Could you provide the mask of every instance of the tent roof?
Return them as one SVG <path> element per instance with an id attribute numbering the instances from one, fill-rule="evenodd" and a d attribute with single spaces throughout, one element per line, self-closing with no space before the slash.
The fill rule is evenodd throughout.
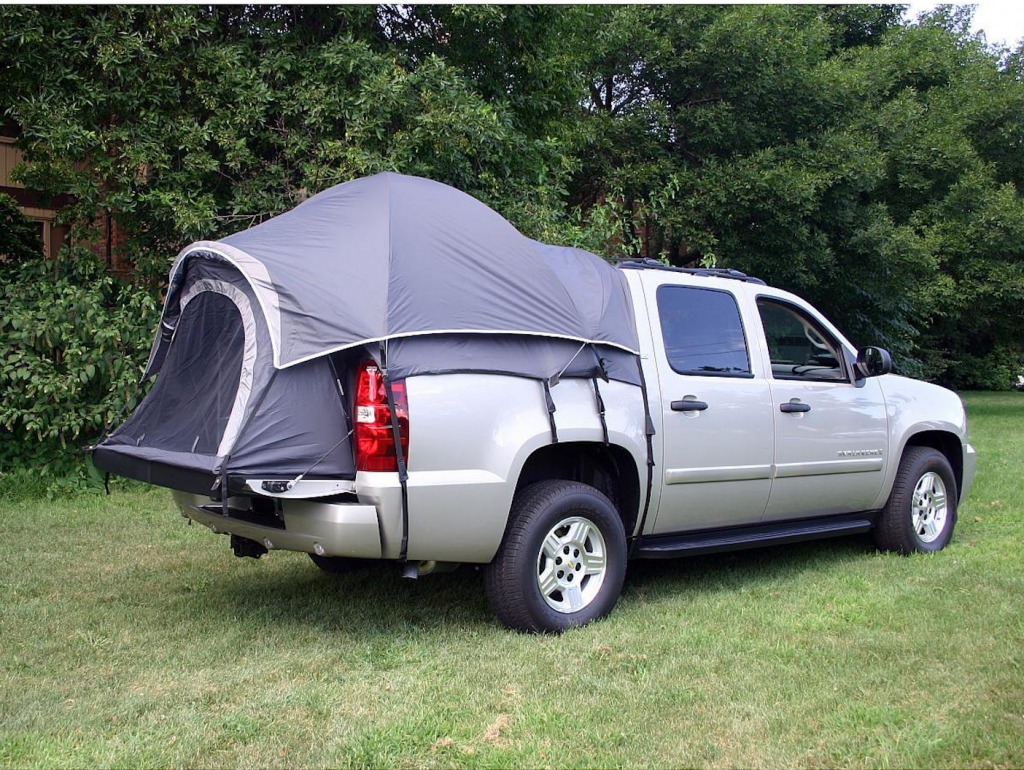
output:
<path id="1" fill-rule="evenodd" d="M 270 332 L 275 367 L 283 368 L 336 351 L 373 341 L 424 334 L 459 333 L 538 335 L 611 345 L 636 353 L 638 344 L 627 287 L 620 271 L 586 251 L 544 245 L 526 238 L 496 212 L 464 192 L 430 180 L 384 172 L 327 189 L 286 213 L 218 241 L 199 241 L 182 250 L 173 265 L 164 318 L 175 313 L 174 304 L 184 280 L 186 261 L 194 257 L 228 261 L 242 273 L 256 296 Z"/>

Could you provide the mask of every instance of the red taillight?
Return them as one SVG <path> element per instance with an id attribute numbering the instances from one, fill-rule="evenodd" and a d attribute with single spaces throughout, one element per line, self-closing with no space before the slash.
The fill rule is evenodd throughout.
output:
<path id="1" fill-rule="evenodd" d="M 390 413 L 382 376 L 376 362 L 366 361 L 360 366 L 356 392 L 355 413 L 356 466 L 359 471 L 398 471 L 397 458 Z M 403 455 L 407 465 L 409 453 L 409 412 L 404 381 L 390 383 L 398 419 Z"/>

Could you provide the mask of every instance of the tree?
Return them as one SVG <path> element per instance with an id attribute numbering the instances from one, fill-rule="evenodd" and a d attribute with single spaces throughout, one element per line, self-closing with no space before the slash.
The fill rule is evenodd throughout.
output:
<path id="1" fill-rule="evenodd" d="M 256 223 L 335 183 L 386 169 L 425 175 L 450 183 L 493 203 L 509 202 L 525 211 L 524 201 L 544 206 L 548 170 L 559 166 L 555 147 L 518 129 L 507 103 L 482 97 L 462 72 L 428 50 L 414 61 L 388 44 L 373 8 L 199 7 L 5 8 L 0 11 L 4 45 L 0 100 L 24 129 L 22 141 L 27 161 L 21 180 L 43 192 L 70 192 L 78 201 L 65 215 L 86 227 L 97 212 L 112 211 L 126 233 L 129 256 L 159 280 L 175 251 L 191 239 L 220 236 Z"/>
<path id="2" fill-rule="evenodd" d="M 38 258 L 42 252 L 42 244 L 37 231 L 30 221 L 18 209 L 16 201 L 7 195 L 0 194 L 0 265 L 15 263 Z"/>
<path id="3" fill-rule="evenodd" d="M 93 309 L 92 321 L 122 331 L 106 340 L 104 352 L 116 358 L 161 286 L 172 256 L 188 241 L 219 236 L 256 224 L 331 185 L 385 169 L 422 175 L 457 186 L 489 203 L 531 237 L 579 245 L 609 256 L 644 255 L 683 265 L 736 266 L 807 297 L 827 311 L 855 342 L 891 347 L 900 370 L 960 387 L 1007 386 L 1022 356 L 1024 287 L 1024 53 L 991 49 L 970 33 L 970 10 L 946 5 L 915 23 L 904 22 L 898 5 L 596 6 L 256 6 L 0 6 L 0 107 L 22 127 L 20 180 L 44 194 L 70 193 L 76 202 L 61 213 L 81 238 L 100 214 L 117 218 L 143 291 L 109 284 L 88 259 L 76 273 L 68 257 L 58 263 L 58 295 L 43 285 L 41 258 L 5 275 L 5 307 L 0 308 L 0 368 L 6 360 L 9 386 L 81 376 L 46 362 L 68 361 L 64 349 L 87 350 L 87 326 L 64 323 L 51 306 L 63 296 Z M 115 404 L 99 394 L 121 393 L 130 371 L 114 371 L 64 405 L 92 425 Z M 44 319 L 25 359 L 21 331 L 1 324 L 13 316 Z M 10 400 L 5 422 L 39 420 L 30 402 Z M 58 430 L 54 446 L 76 435 L 73 420 Z"/>
<path id="4" fill-rule="evenodd" d="M 415 57 L 390 43 L 375 8 L 203 7 L 0 8 L 0 104 L 23 129 L 20 141 L 28 163 L 19 170 L 21 181 L 44 193 L 71 193 L 76 202 L 61 213 L 82 236 L 99 213 L 114 215 L 126 236 L 125 256 L 136 264 L 149 293 L 104 276 L 93 259 L 81 252 L 63 254 L 55 280 L 40 259 L 6 275 L 0 304 L 0 385 L 11 392 L 0 415 L 0 468 L 20 458 L 36 464 L 65 457 L 67 447 L 87 443 L 129 398 L 145 355 L 156 299 L 173 256 L 187 241 L 223 235 L 256 224 L 331 185 L 385 169 L 423 175 L 457 186 L 495 205 L 527 231 L 541 236 L 558 219 L 561 159 L 557 144 L 522 127 L 509 100 L 484 98 L 464 74 L 427 47 Z"/>
<path id="5" fill-rule="evenodd" d="M 618 220 L 620 251 L 664 258 L 676 264 L 723 264 L 747 270 L 824 306 L 855 341 L 892 347 L 902 371 L 962 385 L 1006 380 L 1007 362 L 1019 354 L 1022 333 L 1019 290 L 1020 152 L 1024 87 L 1013 69 L 969 33 L 969 12 L 941 10 L 917 25 L 902 24 L 897 6 L 795 6 L 667 7 L 607 7 L 587 59 L 591 145 L 571 188 L 575 201 L 585 206 L 611 200 Z M 997 371 L 981 380 L 963 374 L 994 367 Z M 978 313 L 979 302 L 996 311 Z"/>

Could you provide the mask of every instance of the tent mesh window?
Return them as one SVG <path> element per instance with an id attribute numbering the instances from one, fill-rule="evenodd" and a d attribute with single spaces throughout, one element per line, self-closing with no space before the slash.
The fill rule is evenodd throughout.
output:
<path id="1" fill-rule="evenodd" d="M 239 387 L 244 345 L 244 328 L 239 311 L 229 298 L 212 292 L 202 292 L 191 300 L 182 313 L 164 363 L 151 392 L 136 411 L 124 432 L 140 446 L 150 446 L 169 451 L 213 456 L 217 454 Z"/>

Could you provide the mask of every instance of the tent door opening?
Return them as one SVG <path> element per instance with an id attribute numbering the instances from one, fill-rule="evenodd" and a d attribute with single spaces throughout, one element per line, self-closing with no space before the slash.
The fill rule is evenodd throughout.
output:
<path id="1" fill-rule="evenodd" d="M 152 390 L 121 433 L 137 446 L 149 446 L 165 451 L 215 457 L 226 455 L 237 438 L 251 391 L 255 347 L 254 322 L 247 298 L 234 287 L 223 282 L 203 280 L 195 283 L 182 297 L 181 310 L 167 354 Z"/>

